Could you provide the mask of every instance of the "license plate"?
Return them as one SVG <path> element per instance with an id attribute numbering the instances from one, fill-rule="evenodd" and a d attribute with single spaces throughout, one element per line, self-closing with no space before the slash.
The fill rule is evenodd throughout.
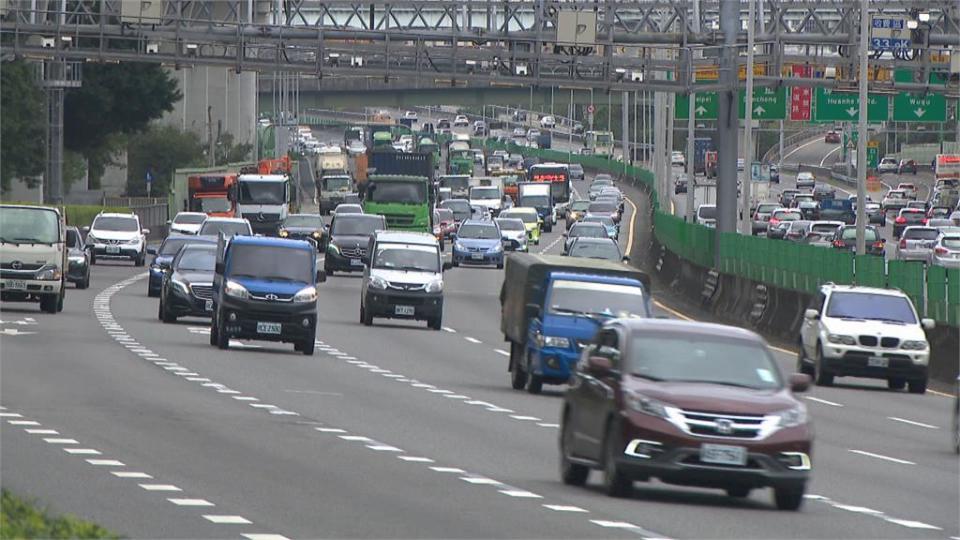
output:
<path id="1" fill-rule="evenodd" d="M 6 289 L 11 290 L 26 290 L 27 286 L 26 281 L 22 280 L 6 280 Z"/>
<path id="2" fill-rule="evenodd" d="M 363 264 L 361 259 L 350 259 L 350 262 L 351 266 L 362 266 L 362 264 Z"/>
<path id="3" fill-rule="evenodd" d="M 281 334 L 281 323 L 267 322 L 257 322 L 257 332 L 264 334 Z"/>
<path id="4" fill-rule="evenodd" d="M 205 301 L 205 311 L 211 312 L 213 309 L 213 299 L 209 299 Z"/>
<path id="5" fill-rule="evenodd" d="M 115 245 L 107 245 L 106 248 L 106 253 L 111 254 L 116 254 L 120 253 L 120 247 Z"/>
<path id="6" fill-rule="evenodd" d="M 405 316 L 412 316 L 415 314 L 415 310 L 414 306 L 398 305 L 395 308 L 395 314 Z"/>
<path id="7" fill-rule="evenodd" d="M 737 446 L 713 444 L 704 444 L 701 446 L 700 459 L 703 463 L 744 466 L 747 461 L 747 451 L 745 447 Z"/>
<path id="8" fill-rule="evenodd" d="M 869 357 L 867 363 L 869 367 L 879 367 L 884 368 L 888 367 L 889 363 L 888 358 L 879 356 L 872 356 L 874 357 Z"/>
<path id="9" fill-rule="evenodd" d="M 472 254 L 471 255 L 471 259 L 476 260 L 483 260 L 483 254 L 479 253 L 474 253 Z"/>

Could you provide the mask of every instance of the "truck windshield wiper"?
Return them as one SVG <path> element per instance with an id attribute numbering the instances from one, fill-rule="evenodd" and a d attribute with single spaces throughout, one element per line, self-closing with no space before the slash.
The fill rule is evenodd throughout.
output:
<path id="1" fill-rule="evenodd" d="M 16 245 L 19 245 L 19 242 L 15 241 L 15 239 L 8 239 L 1 237 L 0 238 L 0 243 L 8 243 Z"/>
<path id="2" fill-rule="evenodd" d="M 53 242 L 49 242 L 41 241 L 37 239 L 33 238 L 15 238 L 11 239 L 3 239 L 3 241 L 8 243 L 23 244 L 36 244 L 53 245 Z"/>

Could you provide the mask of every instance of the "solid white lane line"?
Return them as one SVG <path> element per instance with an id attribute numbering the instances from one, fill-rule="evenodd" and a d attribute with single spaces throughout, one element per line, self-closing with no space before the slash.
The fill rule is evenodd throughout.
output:
<path id="1" fill-rule="evenodd" d="M 26 433 L 33 434 L 57 435 L 60 433 L 56 430 L 50 429 L 25 429 Z"/>
<path id="2" fill-rule="evenodd" d="M 500 493 L 507 495 L 511 497 L 522 498 L 528 498 L 540 499 L 544 498 L 540 495 L 529 491 L 521 490 L 499 490 L 499 494 Z"/>
<path id="3" fill-rule="evenodd" d="M 467 336 L 468 337 L 464 337 L 465 340 L 472 343 L 478 344 L 482 343 L 481 341 L 475 338 Z"/>
<path id="4" fill-rule="evenodd" d="M 888 522 L 900 525 L 906 527 L 916 529 L 942 530 L 942 528 L 938 527 L 918 521 L 900 519 L 896 518 L 891 518 L 887 517 L 883 518 Z"/>
<path id="5" fill-rule="evenodd" d="M 824 168 L 824 164 L 828 157 L 842 149 L 842 145 L 840 145 L 835 148 L 824 155 L 823 159 L 821 159 L 819 166 Z"/>
<path id="6" fill-rule="evenodd" d="M 542 506 L 548 509 L 560 512 L 567 512 L 588 513 L 589 511 L 585 509 L 576 506 L 564 505 L 560 505 L 544 504 Z"/>
<path id="7" fill-rule="evenodd" d="M 464 481 L 472 484 L 481 485 L 501 485 L 502 483 L 496 480 L 490 478 L 482 477 L 461 477 L 460 479 Z"/>
<path id="8" fill-rule="evenodd" d="M 896 463 L 908 465 L 916 465 L 916 463 L 909 461 L 864 451 L 860 450 L 850 449 L 847 451 L 857 454 L 862 455 Z"/>
<path id="9" fill-rule="evenodd" d="M 202 499 L 176 498 L 168 498 L 167 500 L 172 503 L 178 506 L 210 507 L 215 506 L 214 504 L 206 500 Z"/>
<path id="10" fill-rule="evenodd" d="M 844 407 L 844 405 L 839 403 L 834 402 L 819 398 L 811 396 L 805 396 L 805 399 L 815 402 L 835 407 Z"/>
<path id="11" fill-rule="evenodd" d="M 498 354 L 509 357 L 510 355 L 511 354 L 507 351 L 500 349 L 494 349 L 494 353 L 495 352 Z"/>
<path id="12" fill-rule="evenodd" d="M 823 139 L 817 138 L 797 147 L 782 157 L 781 162 L 785 162 L 789 157 L 798 151 L 806 147 L 819 142 L 822 142 Z"/>
<path id="13" fill-rule="evenodd" d="M 933 430 L 940 429 L 936 426 L 932 425 L 914 421 L 901 418 L 897 417 L 892 417 L 892 416 L 887 419 L 899 422 L 916 426 L 928 429 L 935 429 Z"/>
<path id="14" fill-rule="evenodd" d="M 31 420 L 8 420 L 9 425 L 30 426 L 38 426 L 42 425 L 39 422 Z"/>
<path id="15" fill-rule="evenodd" d="M 182 491 L 179 487 L 169 484 L 137 484 L 143 489 L 149 491 Z"/>
<path id="16" fill-rule="evenodd" d="M 154 478 L 150 475 L 142 472 L 132 471 L 111 471 L 111 474 L 120 478 L 136 478 L 151 479 Z"/>
<path id="17" fill-rule="evenodd" d="M 97 450 L 88 448 L 62 448 L 65 452 L 76 455 L 99 455 L 102 453 Z"/>
<path id="18" fill-rule="evenodd" d="M 109 459 L 86 459 L 87 463 L 97 466 L 115 466 L 122 467 L 126 465 L 119 460 Z"/>
<path id="19" fill-rule="evenodd" d="M 431 458 L 416 456 L 396 456 L 401 460 L 411 462 L 429 463 L 433 463 L 435 461 Z"/>
<path id="20" fill-rule="evenodd" d="M 241 516 L 237 515 L 203 515 L 203 518 L 207 519 L 207 520 L 217 524 L 252 524 L 252 522 Z"/>

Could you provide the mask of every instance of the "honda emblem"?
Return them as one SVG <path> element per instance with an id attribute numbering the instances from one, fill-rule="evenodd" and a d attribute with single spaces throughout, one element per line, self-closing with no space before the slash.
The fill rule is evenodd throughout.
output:
<path id="1" fill-rule="evenodd" d="M 731 419 L 720 418 L 715 421 L 716 429 L 719 434 L 724 435 L 729 435 L 733 433 L 733 423 Z"/>

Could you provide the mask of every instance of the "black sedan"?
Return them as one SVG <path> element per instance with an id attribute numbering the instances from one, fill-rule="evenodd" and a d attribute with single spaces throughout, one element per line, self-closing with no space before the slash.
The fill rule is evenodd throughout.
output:
<path id="1" fill-rule="evenodd" d="M 563 235 L 565 239 L 562 254 L 567 255 L 571 245 L 576 238 L 593 238 L 610 239 L 605 227 L 600 223 L 589 223 L 579 222 L 572 227 L 568 232 Z"/>
<path id="2" fill-rule="evenodd" d="M 164 273 L 169 267 L 171 262 L 182 247 L 187 244 L 208 244 L 217 245 L 217 236 L 200 236 L 176 234 L 170 234 L 161 244 L 159 249 L 148 247 L 147 251 L 154 256 L 149 268 L 148 285 L 148 296 L 153 297 L 160 296 Z"/>
<path id="3" fill-rule="evenodd" d="M 193 244 L 185 246 L 177 253 L 168 270 L 164 272 L 157 317 L 165 323 L 175 322 L 178 317 L 189 316 L 210 317 L 213 310 L 213 281 L 217 250 L 217 246 L 213 244 Z"/>
<path id="4" fill-rule="evenodd" d="M 66 278 L 68 282 L 74 283 L 78 289 L 85 289 L 89 287 L 90 277 L 90 253 L 85 248 L 79 230 L 75 227 L 66 227 L 66 244 L 68 251 L 68 269 Z"/>
<path id="5" fill-rule="evenodd" d="M 567 255 L 571 257 L 598 259 L 607 260 L 617 262 L 627 262 L 629 259 L 623 256 L 617 243 L 613 239 L 605 238 L 580 237 L 573 240 L 568 250 Z"/>
<path id="6" fill-rule="evenodd" d="M 322 218 L 319 214 L 291 214 L 281 224 L 278 234 L 281 238 L 297 239 L 302 240 L 311 240 L 317 245 L 318 249 L 322 249 L 325 243 L 327 231 Z"/>
<path id="7" fill-rule="evenodd" d="M 369 240 L 376 231 L 387 229 L 385 218 L 381 215 L 365 214 L 341 214 L 333 217 L 330 227 L 324 262 L 324 270 L 328 276 L 332 276 L 335 271 L 356 272 L 363 272 L 365 264 L 369 261 L 368 248 Z"/>

